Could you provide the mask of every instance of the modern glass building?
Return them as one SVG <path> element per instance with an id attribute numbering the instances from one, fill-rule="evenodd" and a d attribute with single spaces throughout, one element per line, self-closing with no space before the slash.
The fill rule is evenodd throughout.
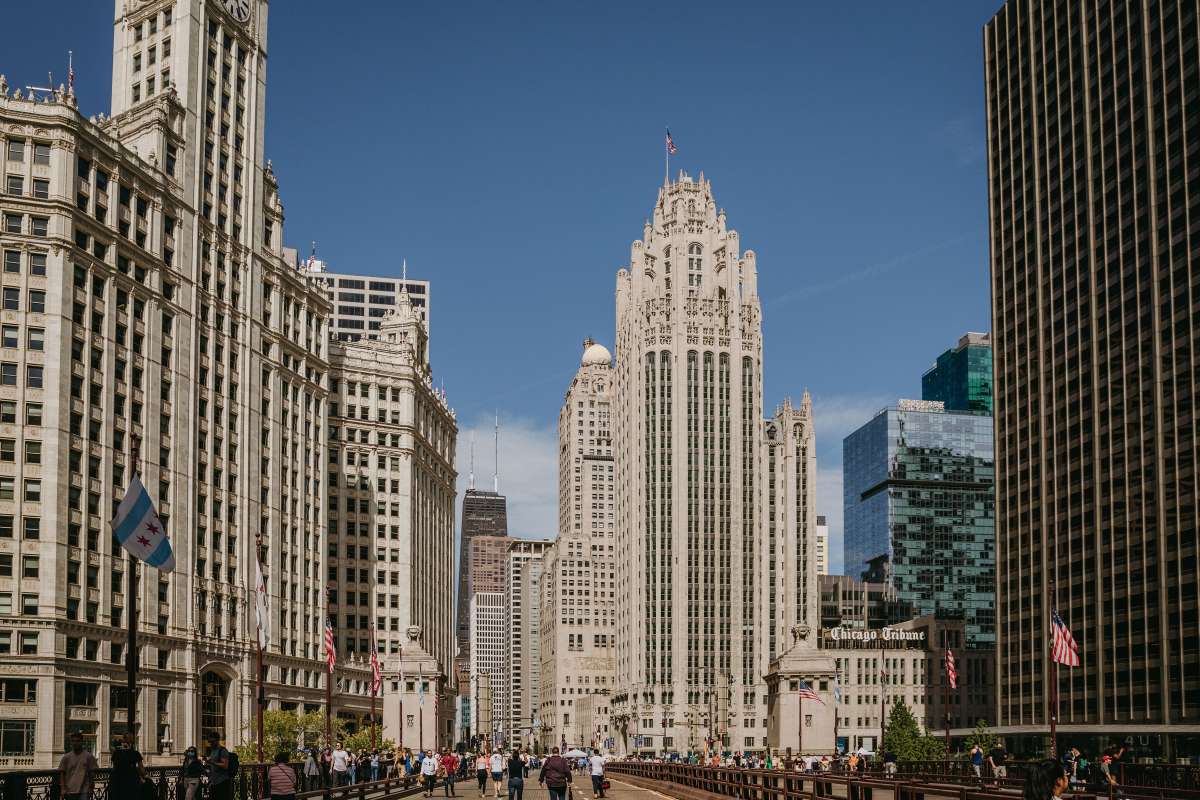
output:
<path id="1" fill-rule="evenodd" d="M 938 402 L 901 400 L 897 407 L 885 409 L 844 440 L 844 565 L 846 573 L 857 577 L 868 570 L 868 562 L 884 557 L 883 576 L 894 586 L 899 599 L 912 605 L 915 615 L 936 614 L 950 618 L 964 618 L 968 647 L 993 647 L 995 642 L 994 474 L 992 418 L 986 415 L 948 411 Z M 875 562 L 872 577 L 879 580 L 880 562 Z"/>
<path id="2" fill-rule="evenodd" d="M 992 377 L 992 346 L 990 334 L 968 332 L 959 341 L 957 346 L 946 351 L 938 357 L 935 364 L 922 377 L 922 399 L 929 401 L 941 401 L 948 411 L 962 411 L 991 415 L 993 406 Z"/>

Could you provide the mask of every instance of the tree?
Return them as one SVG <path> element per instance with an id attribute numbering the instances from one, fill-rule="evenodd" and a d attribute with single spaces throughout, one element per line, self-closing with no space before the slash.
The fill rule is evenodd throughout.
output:
<path id="1" fill-rule="evenodd" d="M 301 747 L 323 745 L 325 720 L 324 711 L 314 711 L 301 715 L 293 711 L 277 710 L 265 710 L 263 714 L 263 753 L 265 761 L 271 761 L 278 752 L 293 754 Z M 257 762 L 257 732 L 256 723 L 253 719 L 243 730 L 243 743 L 234 748 L 243 764 Z M 344 738 L 346 725 L 344 721 L 335 719 L 332 726 L 333 741 Z"/>
<path id="2" fill-rule="evenodd" d="M 883 744 L 884 752 L 893 752 L 900 761 L 913 761 L 938 760 L 945 756 L 945 744 L 943 740 L 922 730 L 922 727 L 903 700 L 897 700 L 892 707 Z"/>
<path id="3" fill-rule="evenodd" d="M 991 732 L 986 719 L 982 718 L 978 721 L 972 733 L 967 739 L 966 745 L 969 752 L 976 744 L 986 753 L 991 747 L 996 739 L 995 735 Z"/>
<path id="4" fill-rule="evenodd" d="M 348 751 L 355 752 L 372 749 L 371 744 L 371 726 L 369 725 L 351 734 L 347 735 L 344 740 L 345 747 Z M 382 752 L 396 749 L 396 744 L 395 740 L 382 738 L 382 731 L 380 731 L 377 738 L 377 748 Z"/>

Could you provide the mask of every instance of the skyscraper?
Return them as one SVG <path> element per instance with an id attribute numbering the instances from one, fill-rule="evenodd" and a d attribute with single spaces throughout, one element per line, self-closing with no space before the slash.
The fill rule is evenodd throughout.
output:
<path id="1" fill-rule="evenodd" d="M 543 556 L 553 543 L 548 540 L 513 538 L 510 543 L 506 560 L 506 635 L 505 640 L 508 689 L 503 729 L 509 742 L 529 745 L 534 717 L 539 708 L 541 685 L 541 582 L 544 563 Z"/>
<path id="2" fill-rule="evenodd" d="M 164 0 L 114 4 L 111 118 L 83 118 L 71 89 L 20 100 L 0 81 L 0 229 L 7 336 L 21 343 L 4 351 L 6 383 L 0 390 L 1 450 L 13 453 L 12 471 L 0 479 L 0 540 L 8 539 L 21 572 L 0 594 L 0 673 L 7 691 L 25 701 L 4 722 L 4 752 L 30 766 L 52 766 L 68 730 L 82 730 L 95 752 L 106 752 L 111 738 L 138 721 L 137 746 L 152 760 L 176 761 L 184 746 L 211 729 L 237 744 L 253 718 L 254 630 L 245 613 L 250 560 L 263 553 L 273 630 L 264 661 L 271 703 L 317 710 L 325 702 L 320 647 L 326 597 L 326 406 L 331 363 L 326 341 L 331 307 L 321 289 L 282 258 L 282 205 L 278 183 L 264 155 L 268 4 Z M 139 568 L 136 720 L 127 720 L 125 679 L 128 560 L 106 531 L 110 514 L 136 471 L 156 504 L 176 554 L 175 572 Z M 342 709 L 361 714 L 366 667 L 344 671 Z"/>
<path id="3" fill-rule="evenodd" d="M 922 377 L 922 400 L 942 401 L 947 411 L 965 411 L 990 415 L 993 407 L 991 334 L 967 332 L 959 341 L 957 346 L 942 353 L 931 368 Z"/>
<path id="4" fill-rule="evenodd" d="M 328 271 L 326 263 L 314 256 L 300 261 L 296 249 L 284 247 L 284 257 L 304 272 L 318 279 L 333 307 L 333 313 L 330 318 L 330 335 L 340 341 L 379 338 L 382 319 L 388 310 L 394 309 L 400 301 L 402 293 L 408 295 L 407 303 L 430 330 L 430 281 L 407 278 L 407 268 L 399 279 L 375 275 L 355 275 Z"/>
<path id="5" fill-rule="evenodd" d="M 995 643 L 994 606 L 995 576 L 993 486 L 994 474 L 992 420 L 989 416 L 943 410 L 941 402 L 901 400 L 897 407 L 881 410 L 873 419 L 846 437 L 843 444 L 844 568 L 848 575 L 891 583 L 901 601 L 910 603 L 916 615 L 937 614 L 963 617 L 968 646 L 987 648 Z"/>
<path id="6" fill-rule="evenodd" d="M 469 580 L 472 540 L 478 536 L 507 536 L 506 498 L 495 491 L 483 491 L 474 489 L 472 476 L 472 484 L 463 495 L 459 546 L 456 639 L 458 658 L 466 662 L 470 653 L 470 618 L 469 607 L 471 598 L 475 591 Z M 500 589 L 487 588 L 480 591 L 500 591 Z"/>
<path id="7" fill-rule="evenodd" d="M 610 706 L 618 749 L 684 749 L 697 734 L 711 694 L 721 683 L 733 687 L 727 730 L 736 749 L 761 746 L 765 738 L 764 705 L 768 629 L 755 622 L 766 587 L 761 436 L 763 432 L 761 313 L 754 251 L 742 252 L 737 232 L 728 229 L 707 181 L 683 176 L 662 186 L 642 238 L 632 243 L 629 266 L 618 271 L 616 293 L 616 392 L 613 417 L 616 494 L 617 665 L 617 688 Z"/>
<path id="8" fill-rule="evenodd" d="M 611 693 L 615 684 L 614 657 L 615 590 L 614 585 L 614 509 L 613 412 L 614 378 L 611 353 L 602 345 L 586 339 L 579 366 L 564 397 L 558 420 L 558 477 L 559 535 L 544 556 L 541 593 L 540 741 L 544 749 L 563 742 L 581 746 L 590 743 L 591 729 L 582 725 L 579 708 L 583 698 Z"/>
<path id="9" fill-rule="evenodd" d="M 1197 6 L 1195 2 L 1053 3 L 1043 0 L 1009 0 L 984 28 L 997 456 L 999 723 L 1006 730 L 1044 733 L 1048 724 L 1053 670 L 1046 657 L 1051 610 L 1056 608 L 1080 645 L 1082 666 L 1058 669 L 1059 731 L 1098 734 L 1105 726 L 1146 736 L 1146 756 L 1171 752 L 1173 730 L 1195 731 L 1200 707 L 1200 635 L 1196 617 L 1197 581 L 1197 337 L 1200 194 L 1194 175 L 1200 132 Z"/>

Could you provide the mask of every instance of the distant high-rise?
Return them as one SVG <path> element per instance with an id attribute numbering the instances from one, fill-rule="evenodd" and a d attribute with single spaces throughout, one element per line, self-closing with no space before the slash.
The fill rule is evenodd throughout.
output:
<path id="1" fill-rule="evenodd" d="M 965 411 L 991 415 L 993 405 L 992 376 L 992 351 L 990 334 L 967 332 L 959 341 L 957 346 L 946 351 L 938 357 L 935 364 L 922 377 L 922 399 L 943 402 L 947 411 Z"/>
<path id="2" fill-rule="evenodd" d="M 469 581 L 472 538 L 479 536 L 507 536 L 506 498 L 497 492 L 476 490 L 472 487 L 463 493 L 460 543 L 459 552 L 456 637 L 460 659 L 466 659 L 470 652 L 470 602 L 475 590 Z M 500 589 L 485 588 L 480 591 L 500 591 Z"/>
<path id="3" fill-rule="evenodd" d="M 615 591 L 614 586 L 614 477 L 612 418 L 614 377 L 609 349 L 588 339 L 584 341 L 580 364 L 565 395 L 558 419 L 558 476 L 559 536 L 545 554 L 541 591 L 540 741 L 544 749 L 561 744 L 587 746 L 595 735 L 594 723 L 605 735 L 609 729 L 608 718 L 600 719 L 594 709 L 606 707 L 606 702 L 585 704 L 584 700 L 594 695 L 607 696 L 615 685 L 614 658 Z M 580 710 L 586 705 L 593 711 L 593 720 L 585 726 Z"/>
<path id="4" fill-rule="evenodd" d="M 871 420 L 843 440 L 844 534 L 844 571 L 851 576 L 892 583 L 900 600 L 911 604 L 915 613 L 963 616 L 968 646 L 985 648 L 994 644 L 994 598 L 995 584 L 992 419 L 986 415 L 945 411 L 939 402 L 902 400 L 897 407 L 882 410 Z"/>
<path id="5" fill-rule="evenodd" d="M 382 317 L 401 302 L 401 294 L 407 294 L 406 302 L 429 329 L 430 299 L 430 283 L 426 280 L 408 279 L 406 268 L 401 278 L 372 275 L 356 275 L 328 272 L 326 263 L 312 256 L 301 261 L 295 249 L 283 248 L 284 258 L 306 274 L 317 278 L 333 306 L 333 313 L 330 318 L 330 335 L 340 341 L 352 341 L 362 339 L 379 339 Z M 421 356 L 428 359 L 428 352 Z"/>
<path id="6" fill-rule="evenodd" d="M 816 522 L 817 575 L 829 575 L 829 539 L 828 526 L 825 515 L 817 515 Z"/>
<path id="7" fill-rule="evenodd" d="M 1046 656 L 1051 609 L 1057 609 L 1081 647 L 1082 667 L 1059 670 L 1059 732 L 1138 734 L 1138 756 L 1189 755 L 1200 712 L 1200 629 L 1197 625 L 1198 404 L 1200 285 L 1200 191 L 1195 174 L 1200 158 L 1200 32 L 1195 1 L 1088 3 L 1009 0 L 984 28 L 996 405 L 999 726 L 1044 735 L 1049 717 L 1053 668 Z"/>

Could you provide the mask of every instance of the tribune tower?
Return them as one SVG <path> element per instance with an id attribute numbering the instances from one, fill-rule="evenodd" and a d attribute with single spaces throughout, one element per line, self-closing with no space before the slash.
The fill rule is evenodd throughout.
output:
<path id="1" fill-rule="evenodd" d="M 725 213 L 718 209 L 709 182 L 683 175 L 663 185 L 642 239 L 632 244 L 629 266 L 618 271 L 616 293 L 616 394 L 614 420 L 616 472 L 617 686 L 611 705 L 618 751 L 651 750 L 702 751 L 708 735 L 725 737 L 736 750 L 765 745 L 764 676 L 768 665 L 767 626 L 759 624 L 760 595 L 766 590 L 762 513 L 762 336 L 755 253 L 741 250 L 737 232 L 727 229 Z"/>

